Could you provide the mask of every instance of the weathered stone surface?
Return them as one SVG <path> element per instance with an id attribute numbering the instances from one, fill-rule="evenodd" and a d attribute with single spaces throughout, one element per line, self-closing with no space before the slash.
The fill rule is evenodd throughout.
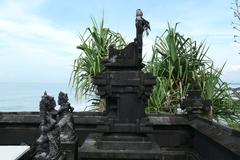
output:
<path id="1" fill-rule="evenodd" d="M 60 130 L 60 138 L 61 142 L 70 142 L 75 141 L 76 137 L 76 133 L 74 123 L 73 115 L 72 113 L 74 109 L 68 101 L 68 97 L 66 93 L 60 92 L 58 98 L 58 103 L 60 106 L 59 111 L 58 109 L 59 120 L 57 124 L 59 126 Z"/>
<path id="2" fill-rule="evenodd" d="M 185 110 L 188 114 L 189 119 L 191 120 L 195 118 L 199 115 L 206 115 L 210 113 L 211 111 L 211 101 L 206 99 L 205 99 L 201 96 L 202 92 L 200 88 L 196 82 L 194 81 L 193 81 L 189 88 L 187 92 L 187 97 L 182 101 L 180 105 L 181 109 Z"/>
<path id="3" fill-rule="evenodd" d="M 101 135 L 97 134 L 90 134 L 83 145 L 79 149 L 80 157 L 81 155 L 81 160 L 102 159 L 132 159 L 151 160 L 149 159 L 155 160 L 153 159 L 162 160 L 198 160 L 199 156 L 195 151 L 191 149 L 175 148 L 166 148 L 168 147 L 161 148 L 155 143 L 153 143 L 151 149 L 145 149 L 141 150 L 134 148 L 136 149 L 130 149 L 126 147 L 126 149 L 117 150 L 111 149 L 106 150 L 98 149 L 96 146 L 96 144 Z"/>
<path id="4" fill-rule="evenodd" d="M 178 148 L 193 149 L 198 152 L 201 157 L 204 157 L 203 160 L 213 160 L 217 159 L 224 160 L 236 160 L 240 159 L 238 147 L 240 147 L 240 132 L 231 128 L 225 127 L 200 117 L 192 121 L 188 121 L 187 117 L 179 115 L 178 116 L 172 115 L 148 114 L 148 117 L 153 125 L 153 134 L 157 144 L 163 148 Z M 15 145 L 23 142 L 29 145 L 39 137 L 39 113 L 35 112 L 0 112 L 0 145 Z M 100 132 L 97 128 L 98 124 L 102 124 L 101 119 L 104 113 L 92 112 L 74 112 L 73 115 L 80 147 L 90 133 Z M 207 128 L 213 128 L 210 130 L 216 130 L 213 134 L 209 134 Z M 218 132 L 225 136 L 218 139 Z M 221 144 L 228 142 L 232 142 L 227 145 Z M 22 121 L 16 121 L 20 119 Z"/>
<path id="5" fill-rule="evenodd" d="M 78 139 L 77 136 L 74 140 L 66 142 L 61 142 L 62 151 L 66 158 L 66 160 L 78 160 Z"/>
<path id="6" fill-rule="evenodd" d="M 108 150 L 151 150 L 153 146 L 152 147 L 152 143 L 150 137 L 146 135 L 140 135 L 125 133 L 111 133 L 109 134 L 101 134 L 101 136 L 96 141 L 96 145 L 97 149 Z"/>
<path id="7" fill-rule="evenodd" d="M 106 112 L 107 121 L 114 121 L 114 123 L 138 123 L 141 119 L 146 117 L 145 110 L 146 105 L 147 107 L 147 101 L 150 96 L 152 92 L 153 87 L 155 84 L 155 77 L 150 73 L 145 73 L 141 70 L 144 65 L 142 63 L 142 45 L 143 32 L 150 29 L 149 22 L 145 20 L 142 16 L 141 10 L 137 10 L 136 19 L 136 37 L 133 42 L 127 45 L 124 49 L 118 50 L 111 46 L 109 49 L 109 57 L 103 60 L 103 63 L 107 70 L 95 76 L 93 82 L 97 87 L 97 93 L 100 97 L 106 101 Z"/>
<path id="8" fill-rule="evenodd" d="M 36 152 L 34 156 L 33 157 L 34 160 L 58 160 L 60 156 L 61 158 L 60 141 L 60 129 L 57 124 L 57 118 L 56 120 L 57 115 L 57 111 L 55 110 L 56 104 L 54 97 L 49 96 L 46 92 L 45 92 L 41 100 L 39 106 L 40 112 L 40 129 L 41 133 L 39 138 L 37 139 L 36 144 Z"/>
<path id="9" fill-rule="evenodd" d="M 231 155 L 236 158 L 238 157 L 240 160 L 240 136 L 239 132 L 233 129 L 231 129 L 227 127 L 222 126 L 216 123 L 203 118 L 198 118 L 191 121 L 190 121 L 189 125 L 195 129 L 198 133 L 196 135 L 193 140 L 196 145 L 204 143 L 212 143 L 218 146 L 214 147 L 216 148 L 212 147 L 212 149 L 216 154 L 216 151 L 219 155 L 223 155 L 222 156 L 218 156 L 216 155 L 212 157 L 218 157 L 223 159 L 223 157 L 229 157 L 225 155 L 230 155 L 229 160 L 231 159 L 230 153 L 226 154 L 219 151 L 224 149 L 223 148 L 227 149 L 232 152 L 235 156 Z M 205 154 L 210 156 L 211 155 L 210 150 L 206 150 L 205 149 L 204 146 L 199 145 L 198 151 L 203 152 L 200 150 L 205 150 L 205 152 Z M 200 142 L 200 139 L 203 139 L 201 135 L 207 136 L 209 140 L 206 142 Z"/>

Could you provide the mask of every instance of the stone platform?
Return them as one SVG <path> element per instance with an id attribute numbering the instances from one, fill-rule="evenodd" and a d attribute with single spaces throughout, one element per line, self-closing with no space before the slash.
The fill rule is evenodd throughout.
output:
<path id="1" fill-rule="evenodd" d="M 61 142 L 61 145 L 63 153 L 64 153 L 67 160 L 77 160 L 78 158 L 78 138 L 76 138 L 72 141 L 68 142 Z"/>
<path id="2" fill-rule="evenodd" d="M 109 139 L 102 139 L 103 135 L 99 133 L 90 134 L 87 138 L 83 144 L 79 149 L 79 159 L 83 160 L 102 159 L 108 160 L 115 159 L 129 159 L 150 160 L 150 159 L 155 160 L 199 160 L 200 158 L 196 151 L 192 149 L 188 148 L 177 148 L 161 147 L 154 141 L 147 140 L 150 138 L 151 140 L 151 135 L 143 136 L 125 135 L 124 137 L 123 135 L 119 137 L 119 134 L 111 135 L 112 137 Z"/>
<path id="3" fill-rule="evenodd" d="M 153 145 L 152 141 L 148 135 L 143 135 L 129 134 L 111 133 L 109 134 L 102 134 L 96 137 L 96 145 L 97 149 L 108 150 L 148 150 L 152 149 Z"/>

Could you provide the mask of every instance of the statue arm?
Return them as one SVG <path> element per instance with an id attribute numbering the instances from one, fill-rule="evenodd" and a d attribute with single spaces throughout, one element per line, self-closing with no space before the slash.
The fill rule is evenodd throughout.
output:
<path id="1" fill-rule="evenodd" d="M 73 112 L 74 108 L 70 106 L 72 105 L 69 103 L 67 103 L 66 107 L 67 105 L 67 109 L 68 109 L 71 111 L 69 112 Z"/>
<path id="2" fill-rule="evenodd" d="M 73 112 L 74 108 L 69 105 L 70 111 L 71 112 Z"/>
<path id="3" fill-rule="evenodd" d="M 58 114 L 61 114 L 65 108 L 66 107 L 61 106 L 58 111 Z"/>

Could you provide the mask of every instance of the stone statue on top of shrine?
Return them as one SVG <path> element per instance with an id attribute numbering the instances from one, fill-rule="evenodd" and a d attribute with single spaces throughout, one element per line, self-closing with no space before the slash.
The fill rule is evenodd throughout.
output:
<path id="1" fill-rule="evenodd" d="M 151 31 L 150 24 L 147 20 L 146 21 L 143 17 L 143 11 L 142 13 L 141 9 L 137 9 L 136 12 L 136 18 L 135 22 L 136 30 L 136 37 L 135 41 L 137 42 L 138 47 L 139 61 L 142 61 L 142 46 L 143 44 L 142 39 L 144 31 L 145 31 L 147 36 L 148 36 L 149 32 L 150 29 Z"/>

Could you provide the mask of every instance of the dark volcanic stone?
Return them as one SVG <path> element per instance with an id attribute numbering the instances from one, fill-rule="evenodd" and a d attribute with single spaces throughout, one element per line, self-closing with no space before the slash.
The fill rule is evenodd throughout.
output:
<path id="1" fill-rule="evenodd" d="M 98 149 L 96 144 L 97 144 L 98 139 L 101 138 L 102 134 L 90 134 L 83 145 L 79 149 L 79 155 L 81 159 L 82 160 L 104 159 L 106 160 L 117 159 L 117 160 L 124 159 L 128 159 L 151 160 L 197 160 L 199 159 L 199 155 L 193 150 L 185 148 L 186 149 L 180 148 L 160 148 L 157 144 L 153 142 L 152 147 L 152 149 L 147 149 L 141 150 L 134 148 L 136 149 L 117 149 L 119 150 L 111 149 Z"/>

